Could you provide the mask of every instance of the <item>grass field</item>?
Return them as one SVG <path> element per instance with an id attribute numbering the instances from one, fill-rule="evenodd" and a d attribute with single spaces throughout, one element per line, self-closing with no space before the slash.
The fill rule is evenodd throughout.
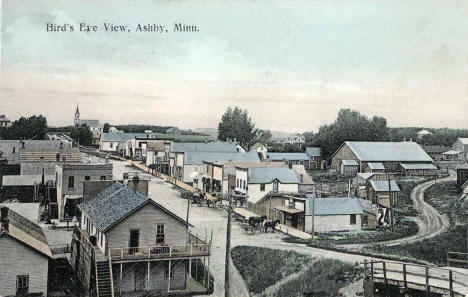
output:
<path id="1" fill-rule="evenodd" d="M 262 292 L 266 288 L 274 284 L 289 275 L 299 271 L 308 264 L 312 263 L 313 258 L 290 251 L 272 250 L 274 249 L 264 248 L 244 246 L 239 246 L 232 249 L 231 254 L 233 262 L 240 273 L 249 286 L 250 291 L 257 294 Z"/>
<path id="2" fill-rule="evenodd" d="M 355 265 L 349 263 L 345 263 L 338 260 L 330 259 L 320 259 L 311 266 L 307 268 L 307 270 L 296 278 L 283 284 L 273 296 L 278 297 L 314 296 L 337 296 L 338 290 L 351 282 L 355 281 L 361 277 L 362 269 Z"/>
<path id="3" fill-rule="evenodd" d="M 455 182 L 446 182 L 432 186 L 425 192 L 425 200 L 441 212 L 449 216 L 451 224 L 449 230 L 440 235 L 433 238 L 410 244 L 406 244 L 393 247 L 376 247 L 366 248 L 365 251 L 373 254 L 394 255 L 417 259 L 440 265 L 446 265 L 446 251 L 467 252 L 467 240 L 466 227 L 468 215 L 468 202 L 463 204 L 463 199 L 460 199 L 460 194 L 453 191 Z"/>

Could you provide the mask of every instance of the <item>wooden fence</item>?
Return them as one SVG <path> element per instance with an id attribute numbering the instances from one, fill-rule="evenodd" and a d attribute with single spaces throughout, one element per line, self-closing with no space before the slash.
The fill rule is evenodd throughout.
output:
<path id="1" fill-rule="evenodd" d="M 468 253 L 454 252 L 447 252 L 447 262 L 448 266 L 453 267 L 457 267 L 468 268 Z"/>

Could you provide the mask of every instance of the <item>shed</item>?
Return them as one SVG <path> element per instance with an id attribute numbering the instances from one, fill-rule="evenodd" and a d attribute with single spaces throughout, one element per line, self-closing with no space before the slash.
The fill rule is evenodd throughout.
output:
<path id="1" fill-rule="evenodd" d="M 354 175 L 358 172 L 359 168 L 359 165 L 357 161 L 355 160 L 341 160 L 340 173 L 346 175 Z"/>
<path id="2" fill-rule="evenodd" d="M 432 164 L 418 163 L 401 163 L 400 166 L 400 170 L 401 174 L 408 176 L 429 176 L 436 175 L 437 173 L 437 168 L 436 166 Z"/>
<path id="3" fill-rule="evenodd" d="M 348 231 L 353 230 L 361 230 L 361 218 L 364 212 L 359 200 L 356 198 L 338 197 L 340 198 L 312 198 L 308 205 L 309 209 L 308 214 L 306 217 L 306 231 L 311 226 L 312 220 L 312 215 L 313 213 L 315 225 L 314 228 L 316 232 Z"/>

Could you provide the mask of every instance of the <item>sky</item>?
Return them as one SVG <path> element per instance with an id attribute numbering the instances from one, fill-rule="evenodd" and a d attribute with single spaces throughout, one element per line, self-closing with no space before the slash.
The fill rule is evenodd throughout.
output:
<path id="1" fill-rule="evenodd" d="M 389 126 L 411 126 L 468 128 L 468 1 L 389 0 L 309 1 L 302 0 L 282 1 L 158 1 L 128 0 L 106 1 L 44 1 L 2 0 L 1 20 L 0 112 L 11 119 L 38 114 L 46 116 L 51 126 L 72 125 L 74 112 L 78 103 L 82 118 L 95 119 L 116 124 L 134 123 L 178 126 L 185 129 L 217 126 L 223 112 L 231 105 L 247 109 L 257 127 L 290 132 L 316 131 L 321 125 L 333 122 L 340 108 L 353 108 L 368 116 L 378 115 L 387 118 Z M 137 24 L 165 25 L 169 32 L 135 32 Z M 47 23 L 74 25 L 75 32 L 46 32 Z M 103 23 L 128 26 L 130 32 L 105 32 Z M 197 26 L 199 32 L 172 32 L 175 23 Z M 79 23 L 98 26 L 98 32 L 79 32 Z"/>

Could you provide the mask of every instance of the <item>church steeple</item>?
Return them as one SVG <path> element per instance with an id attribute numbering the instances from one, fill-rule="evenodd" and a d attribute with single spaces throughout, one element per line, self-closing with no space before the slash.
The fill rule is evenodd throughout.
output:
<path id="1" fill-rule="evenodd" d="M 74 125 L 77 126 L 79 125 L 80 118 L 80 114 L 78 106 L 78 103 L 76 109 L 76 110 L 74 118 Z"/>

